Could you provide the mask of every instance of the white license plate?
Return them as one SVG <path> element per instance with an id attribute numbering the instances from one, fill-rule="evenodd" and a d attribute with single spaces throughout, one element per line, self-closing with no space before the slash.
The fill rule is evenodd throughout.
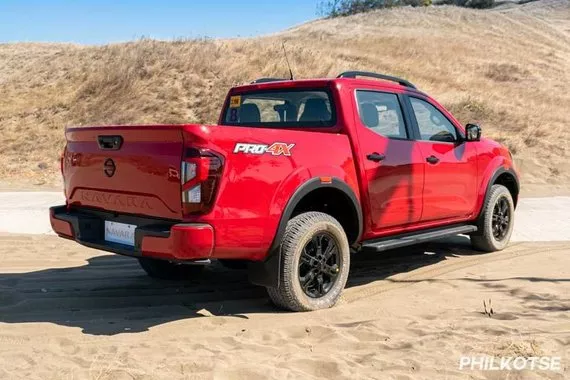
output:
<path id="1" fill-rule="evenodd" d="M 134 246 L 135 238 L 135 233 L 136 225 L 127 224 L 108 221 L 105 221 L 105 234 L 104 238 L 106 241 L 123 244 L 131 246 Z"/>

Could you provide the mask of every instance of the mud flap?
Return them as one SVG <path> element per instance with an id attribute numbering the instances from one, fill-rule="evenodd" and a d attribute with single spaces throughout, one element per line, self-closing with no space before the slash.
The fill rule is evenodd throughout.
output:
<path id="1" fill-rule="evenodd" d="M 249 281 L 253 284 L 268 287 L 279 288 L 280 269 L 281 257 L 280 247 L 278 247 L 275 252 L 270 253 L 265 261 L 250 262 L 248 266 L 248 275 Z"/>

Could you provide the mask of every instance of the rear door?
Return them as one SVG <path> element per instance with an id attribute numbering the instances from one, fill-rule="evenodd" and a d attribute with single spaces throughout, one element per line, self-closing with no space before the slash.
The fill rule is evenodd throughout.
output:
<path id="1" fill-rule="evenodd" d="M 472 215 L 475 203 L 477 191 L 477 164 L 475 144 L 466 144 L 461 137 L 462 132 L 451 119 L 447 117 L 439 106 L 426 98 L 409 95 L 406 100 L 412 116 L 417 142 L 423 156 L 423 163 L 425 167 L 425 177 L 423 195 L 423 209 L 421 221 L 425 222 L 457 218 L 461 219 Z"/>
<path id="2" fill-rule="evenodd" d="M 63 168 L 64 172 L 66 195 L 70 204 L 80 206 L 97 208 L 120 213 L 125 213 L 172 219 L 181 219 L 181 202 L 180 168 L 183 145 L 183 140 L 180 126 L 128 126 L 126 127 L 99 127 L 71 128 L 66 131 L 67 144 Z"/>
<path id="3" fill-rule="evenodd" d="M 372 233 L 379 233 L 385 230 L 412 224 L 420 220 L 422 209 L 422 197 L 424 170 L 422 152 L 410 137 L 411 131 L 408 127 L 401 103 L 401 97 L 393 93 L 361 89 L 356 91 L 356 100 L 358 112 L 355 119 L 361 154 L 360 160 L 363 164 L 365 171 L 372 228 Z"/>

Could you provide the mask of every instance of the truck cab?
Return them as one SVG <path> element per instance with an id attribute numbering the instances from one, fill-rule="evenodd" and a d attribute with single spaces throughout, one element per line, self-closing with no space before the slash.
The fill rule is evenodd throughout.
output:
<path id="1" fill-rule="evenodd" d="M 404 79 L 370 72 L 345 72 L 334 78 L 303 80 L 263 79 L 230 89 L 216 125 L 169 125 L 66 128 L 67 145 L 61 161 L 67 204 L 51 208 L 52 227 L 59 235 L 91 247 L 136 257 L 149 275 L 162 278 L 196 276 L 204 264 L 216 259 L 228 264 L 248 264 L 251 282 L 266 286 L 273 303 L 290 310 L 303 311 L 332 307 L 346 284 L 352 252 L 367 251 L 378 252 L 456 234 L 469 234 L 475 248 L 486 251 L 503 249 L 509 241 L 519 189 L 518 176 L 508 149 L 495 142 L 481 137 L 481 127 L 470 123 L 464 128 L 442 105 Z"/>

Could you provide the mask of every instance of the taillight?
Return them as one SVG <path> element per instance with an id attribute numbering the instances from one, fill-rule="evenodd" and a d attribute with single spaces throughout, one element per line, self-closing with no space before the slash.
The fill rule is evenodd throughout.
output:
<path id="1" fill-rule="evenodd" d="M 64 171 L 64 165 L 65 153 L 66 155 L 65 148 L 64 150 L 61 154 L 60 159 L 60 172 L 63 177 Z"/>
<path id="2" fill-rule="evenodd" d="M 213 152 L 208 150 L 191 148 L 186 150 L 185 157 L 181 164 L 182 209 L 184 214 L 207 213 L 213 205 L 216 192 L 221 177 L 223 166 L 222 158 Z"/>
<path id="3" fill-rule="evenodd" d="M 67 153 L 67 145 L 65 146 L 60 158 L 60 170 L 62 178 L 63 186 L 63 191 L 65 197 L 66 195 L 66 186 L 64 172 L 64 165 Z"/>

